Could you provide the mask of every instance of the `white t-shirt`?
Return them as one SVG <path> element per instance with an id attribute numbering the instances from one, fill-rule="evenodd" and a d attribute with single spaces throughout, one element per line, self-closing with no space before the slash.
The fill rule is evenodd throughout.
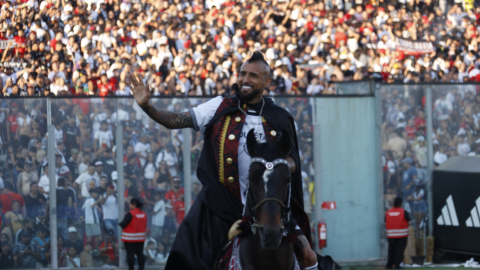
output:
<path id="1" fill-rule="evenodd" d="M 110 149 L 111 147 L 111 141 L 113 141 L 113 135 L 111 131 L 109 130 L 105 131 L 99 130 L 95 132 L 94 139 L 97 139 L 100 147 L 102 144 L 106 144 Z"/>
<path id="2" fill-rule="evenodd" d="M 152 180 L 154 176 L 156 169 L 156 168 L 153 163 L 149 163 L 144 169 L 144 177 L 148 180 Z"/>
<path id="3" fill-rule="evenodd" d="M 66 176 L 71 173 L 70 172 L 69 168 L 65 165 L 64 165 L 59 168 L 55 168 L 57 176 L 62 177 Z"/>
<path id="4" fill-rule="evenodd" d="M 91 198 L 86 199 L 84 204 L 82 208 L 85 212 L 85 224 L 99 224 L 99 218 L 97 208 L 91 206 L 95 203 L 95 199 L 90 197 Z"/>
<path id="5" fill-rule="evenodd" d="M 163 227 L 164 225 L 164 221 L 166 213 L 166 209 L 164 200 L 159 200 L 161 201 L 156 202 L 154 206 L 154 211 L 157 212 L 157 213 L 153 215 L 152 224 L 152 225 L 160 227 Z"/>
<path id="6" fill-rule="evenodd" d="M 38 186 L 42 188 L 45 192 L 49 192 L 50 188 L 49 183 L 49 177 L 45 174 L 41 176 L 39 180 Z M 47 200 L 49 196 L 48 194 L 42 194 L 44 195 Z M 55 176 L 56 180 L 56 183 L 58 183 L 58 175 Z"/>
<path id="7" fill-rule="evenodd" d="M 103 205 L 102 203 L 103 217 L 103 219 L 106 220 L 117 220 L 118 218 L 118 206 L 116 197 L 114 195 L 110 195 L 105 201 Z M 103 196 L 105 197 L 106 196 L 106 192 Z"/>
<path id="8" fill-rule="evenodd" d="M 82 197 L 89 198 L 91 197 L 89 193 L 89 185 L 91 181 L 96 182 L 93 176 L 86 172 L 78 176 L 78 177 L 75 181 L 77 184 L 81 186 L 81 193 Z"/>
<path id="9" fill-rule="evenodd" d="M 94 132 L 100 130 L 101 123 L 102 122 L 100 121 L 107 120 L 107 116 L 106 113 L 102 112 L 103 113 L 96 114 L 93 120 L 93 125 L 92 123 L 93 131 Z M 89 116 L 92 117 L 93 117 L 94 113 L 93 113 Z"/>
<path id="10" fill-rule="evenodd" d="M 67 265 L 65 265 L 69 268 L 74 268 L 82 266 L 81 265 L 81 261 L 79 257 L 74 257 L 73 260 L 74 264 L 75 262 L 76 267 L 75 267 L 71 261 L 67 259 Z"/>
<path id="11" fill-rule="evenodd" d="M 442 153 L 439 150 L 434 156 L 434 162 L 439 163 L 437 164 L 441 164 L 445 162 L 448 158 L 446 154 Z"/>
<path id="12" fill-rule="evenodd" d="M 466 142 L 459 144 L 457 146 L 458 155 L 462 156 L 466 156 L 470 151 L 470 147 L 468 143 Z"/>
<path id="13" fill-rule="evenodd" d="M 178 162 L 178 158 L 176 154 L 173 152 L 168 153 L 164 148 L 158 155 L 156 161 L 156 165 L 158 169 L 160 163 L 162 160 L 166 162 L 170 172 L 172 176 L 176 176 L 177 174 L 175 166 Z"/>
<path id="14" fill-rule="evenodd" d="M 8 74 L 2 73 L 0 75 L 1 80 L 2 78 L 3 83 L 3 87 L 5 87 L 7 79 L 12 79 L 12 83 L 15 84 L 16 84 L 17 79 L 18 77 L 16 73 L 17 72 L 14 72 L 10 75 L 6 75 Z"/>
<path id="15" fill-rule="evenodd" d="M 246 188 L 248 183 L 248 173 L 251 161 L 251 156 L 245 151 L 246 137 L 250 129 L 254 129 L 256 137 L 262 143 L 266 142 L 262 121 L 259 115 L 251 115 L 252 111 L 248 111 L 245 120 L 239 140 L 238 153 L 238 165 L 240 188 L 242 200 L 242 203 L 245 203 Z M 211 120 L 223 100 L 223 97 L 216 97 L 190 110 L 190 114 L 192 117 L 194 124 L 194 129 L 197 130 L 205 131 L 205 127 Z"/>
<path id="16" fill-rule="evenodd" d="M 78 169 L 79 169 L 79 173 L 82 174 L 87 172 L 88 168 L 88 164 L 86 164 L 82 162 L 79 166 Z"/>
<path id="17" fill-rule="evenodd" d="M 152 152 L 151 151 L 151 147 L 149 143 L 147 143 L 145 144 L 140 141 L 138 141 L 135 145 L 135 153 L 140 153 L 142 156 L 147 157 L 148 153 Z M 145 158 L 141 158 L 140 156 L 141 167 L 145 166 L 146 160 Z"/>
<path id="18" fill-rule="evenodd" d="M 321 85 L 309 85 L 307 88 L 306 92 L 310 95 L 314 95 L 319 93 L 324 90 L 324 87 Z"/>
<path id="19" fill-rule="evenodd" d="M 63 141 L 63 129 L 58 130 L 55 126 L 55 138 L 56 142 L 61 141 Z"/>

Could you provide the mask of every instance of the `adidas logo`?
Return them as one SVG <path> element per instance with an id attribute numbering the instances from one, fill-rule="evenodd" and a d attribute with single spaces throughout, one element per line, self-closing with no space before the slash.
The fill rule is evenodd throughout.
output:
<path id="1" fill-rule="evenodd" d="M 439 225 L 452 226 L 459 226 L 459 224 L 457 216 L 452 197 L 452 195 L 451 195 L 447 198 L 446 203 L 447 203 L 442 209 L 442 213 L 437 219 L 437 224 Z M 478 218 L 478 214 L 477 217 L 477 222 L 479 221 Z M 478 200 L 477 201 L 477 205 L 479 205 Z M 479 228 L 480 226 L 480 221 L 479 223 Z"/>
<path id="2" fill-rule="evenodd" d="M 480 209 L 480 196 L 476 201 L 476 206 L 474 206 L 470 213 L 471 213 L 471 215 L 466 221 L 466 226 L 469 227 L 480 227 L 479 211 Z"/>

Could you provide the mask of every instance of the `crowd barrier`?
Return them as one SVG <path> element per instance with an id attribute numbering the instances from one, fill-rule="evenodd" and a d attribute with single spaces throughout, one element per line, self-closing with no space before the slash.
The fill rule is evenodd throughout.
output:
<path id="1" fill-rule="evenodd" d="M 157 267 L 164 264 L 179 225 L 202 186 L 195 173 L 203 142 L 203 134 L 190 129 L 168 130 L 152 121 L 137 105 L 132 97 L 52 97 L 48 98 L 5 98 L 0 101 L 0 177 L 4 186 L 23 196 L 10 199 L 6 194 L 0 196 L 2 211 L 1 242 L 8 242 L 14 252 L 22 251 L 21 232 L 28 231 L 32 239 L 30 246 L 45 260 L 35 260 L 35 267 L 42 268 L 72 267 L 69 257 L 82 252 L 92 253 L 92 260 L 78 266 L 93 268 L 108 265 L 125 267 L 125 253 L 116 243 L 121 235 L 118 224 L 127 210 L 126 202 L 133 197 L 142 197 L 149 220 L 148 240 L 144 243 L 150 259 L 146 267 Z M 421 220 L 431 211 L 431 171 L 438 165 L 454 155 L 474 155 L 479 151 L 480 99 L 477 94 L 480 84 L 383 84 L 372 81 L 336 83 L 336 96 L 376 96 L 381 140 L 383 192 L 382 202 L 385 211 L 391 207 L 394 198 L 399 195 L 405 199 L 405 208 L 412 213 L 417 236 L 422 236 Z M 320 217 L 314 210 L 315 155 L 313 146 L 315 139 L 312 115 L 316 99 L 329 97 L 282 96 L 273 98 L 278 105 L 288 110 L 294 117 L 298 136 L 304 186 L 304 209 L 316 223 Z M 209 97 L 154 97 L 151 102 L 159 108 L 182 112 L 206 101 Z M 94 212 L 85 210 L 90 200 L 89 187 L 95 187 L 103 198 Z M 98 224 L 99 230 L 92 230 L 91 224 Z M 55 173 L 57 181 L 48 181 Z M 77 247 L 73 252 L 66 247 Z M 162 214 L 155 214 L 162 208 Z"/>

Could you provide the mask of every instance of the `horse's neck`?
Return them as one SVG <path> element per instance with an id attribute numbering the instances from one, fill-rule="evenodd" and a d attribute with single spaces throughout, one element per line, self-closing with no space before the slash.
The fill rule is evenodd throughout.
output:
<path id="1" fill-rule="evenodd" d="M 293 244 L 284 239 L 278 248 L 273 250 L 262 249 L 258 235 L 249 235 L 242 240 L 240 244 L 240 261 L 243 269 L 247 269 L 252 270 L 261 269 L 290 270 L 294 269 L 294 255 Z"/>

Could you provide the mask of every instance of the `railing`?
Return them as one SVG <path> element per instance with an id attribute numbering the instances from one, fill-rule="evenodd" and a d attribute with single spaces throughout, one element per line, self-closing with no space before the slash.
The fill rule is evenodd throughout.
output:
<path id="1" fill-rule="evenodd" d="M 133 98 L 98 97 L 73 98 L 69 97 L 5 99 L 0 100 L 0 168 L 3 172 L 0 176 L 12 192 L 25 196 L 25 211 L 21 210 L 24 203 L 20 202 L 19 211 L 10 211 L 5 194 L 0 199 L 3 203 L 2 230 L 8 241 L 15 253 L 21 252 L 20 236 L 16 242 L 15 237 L 19 230 L 26 230 L 37 218 L 44 219 L 43 227 L 34 223 L 32 230 L 32 243 L 38 243 L 36 236 L 43 238 L 41 232 L 46 228 L 50 243 L 40 249 L 34 244 L 34 252 L 45 255 L 51 254 L 51 259 L 31 261 L 39 268 L 73 267 L 72 262 L 66 258 L 82 252 L 92 253 L 92 262 L 78 266 L 90 268 L 111 265 L 125 267 L 125 253 L 119 246 L 120 229 L 118 225 L 128 208 L 127 202 L 133 197 L 141 198 L 144 202 L 149 221 L 148 238 L 144 247 L 154 258 L 148 262 L 147 267 L 157 267 L 165 262 L 179 225 L 201 188 L 195 172 L 203 145 L 203 134 L 190 129 L 178 130 L 169 130 L 152 121 L 138 106 Z M 301 151 L 312 152 L 311 113 L 313 104 L 303 97 L 275 98 L 278 105 L 286 108 L 293 114 L 297 124 Z M 151 101 L 156 107 L 178 112 L 182 112 L 209 99 L 204 97 L 191 98 L 155 97 Z M 29 268 L 22 260 L 18 268 Z M 105 197 L 94 207 L 90 206 L 101 197 Z M 112 242 L 118 243 L 112 251 Z M 311 200 L 306 196 L 305 201 L 309 204 Z M 56 182 L 50 176 L 56 174 Z M 90 192 L 97 189 L 97 194 Z M 103 250 L 106 244 L 109 249 Z"/>
<path id="2" fill-rule="evenodd" d="M 6 194 L 0 196 L 3 211 L 0 241 L 9 243 L 16 253 L 23 247 L 14 240 L 23 238 L 17 232 L 31 230 L 38 239 L 32 241 L 35 253 L 52 256 L 50 260 L 35 260 L 35 267 L 73 267 L 67 256 L 90 250 L 86 242 L 92 242 L 92 264 L 80 265 L 84 267 L 100 267 L 105 264 L 125 267 L 125 255 L 122 249 L 101 251 L 107 241 L 117 242 L 119 238 L 118 221 L 123 218 L 129 198 L 138 196 L 144 200 L 149 220 L 149 238 L 146 242 L 146 251 L 156 256 L 147 266 L 156 267 L 165 261 L 179 225 L 201 186 L 195 174 L 203 143 L 203 133 L 190 130 L 169 130 L 153 122 L 136 104 L 133 98 L 117 97 L 85 97 L 81 98 L 56 97 L 52 98 L 1 98 L 0 103 L 0 175 L 5 186 L 24 196 L 25 212 L 20 197 L 12 198 L 19 201 L 18 210 Z M 337 96 L 375 96 L 380 104 L 380 111 L 384 174 L 385 210 L 391 207 L 394 198 L 401 195 L 406 201 L 405 207 L 412 213 L 431 213 L 431 204 L 426 200 L 413 201 L 411 195 L 420 196 L 422 188 L 429 197 L 432 169 L 453 155 L 477 154 L 480 149 L 480 98 L 477 94 L 480 84 L 383 84 L 371 81 L 336 83 Z M 311 215 L 312 193 L 308 191 L 309 184 L 314 178 L 313 142 L 316 138 L 312 128 L 312 114 L 315 97 L 274 96 L 275 103 L 289 111 L 295 119 L 302 162 L 305 210 Z M 210 99 L 206 97 L 154 97 L 151 102 L 157 107 L 177 112 L 183 112 Z M 100 223 L 96 223 L 94 212 L 88 210 L 90 190 L 93 186 L 99 190 L 98 194 L 108 198 L 96 207 Z M 418 176 L 412 188 L 406 188 L 412 179 L 403 177 L 408 170 Z M 178 176 L 184 191 L 183 203 L 175 182 L 172 176 Z M 42 248 L 45 239 L 42 233 L 44 226 L 51 243 Z M 422 234 L 417 219 L 415 223 L 417 236 Z M 161 215 L 153 213 L 164 205 L 166 209 Z M 412 170 L 405 164 L 410 162 L 406 157 L 412 158 Z M 50 181 L 55 173 L 61 181 Z M 77 247 L 75 251 L 66 247 Z M 30 265 L 18 266 L 25 269 Z M 47 250 L 60 250 L 51 253 Z"/>

